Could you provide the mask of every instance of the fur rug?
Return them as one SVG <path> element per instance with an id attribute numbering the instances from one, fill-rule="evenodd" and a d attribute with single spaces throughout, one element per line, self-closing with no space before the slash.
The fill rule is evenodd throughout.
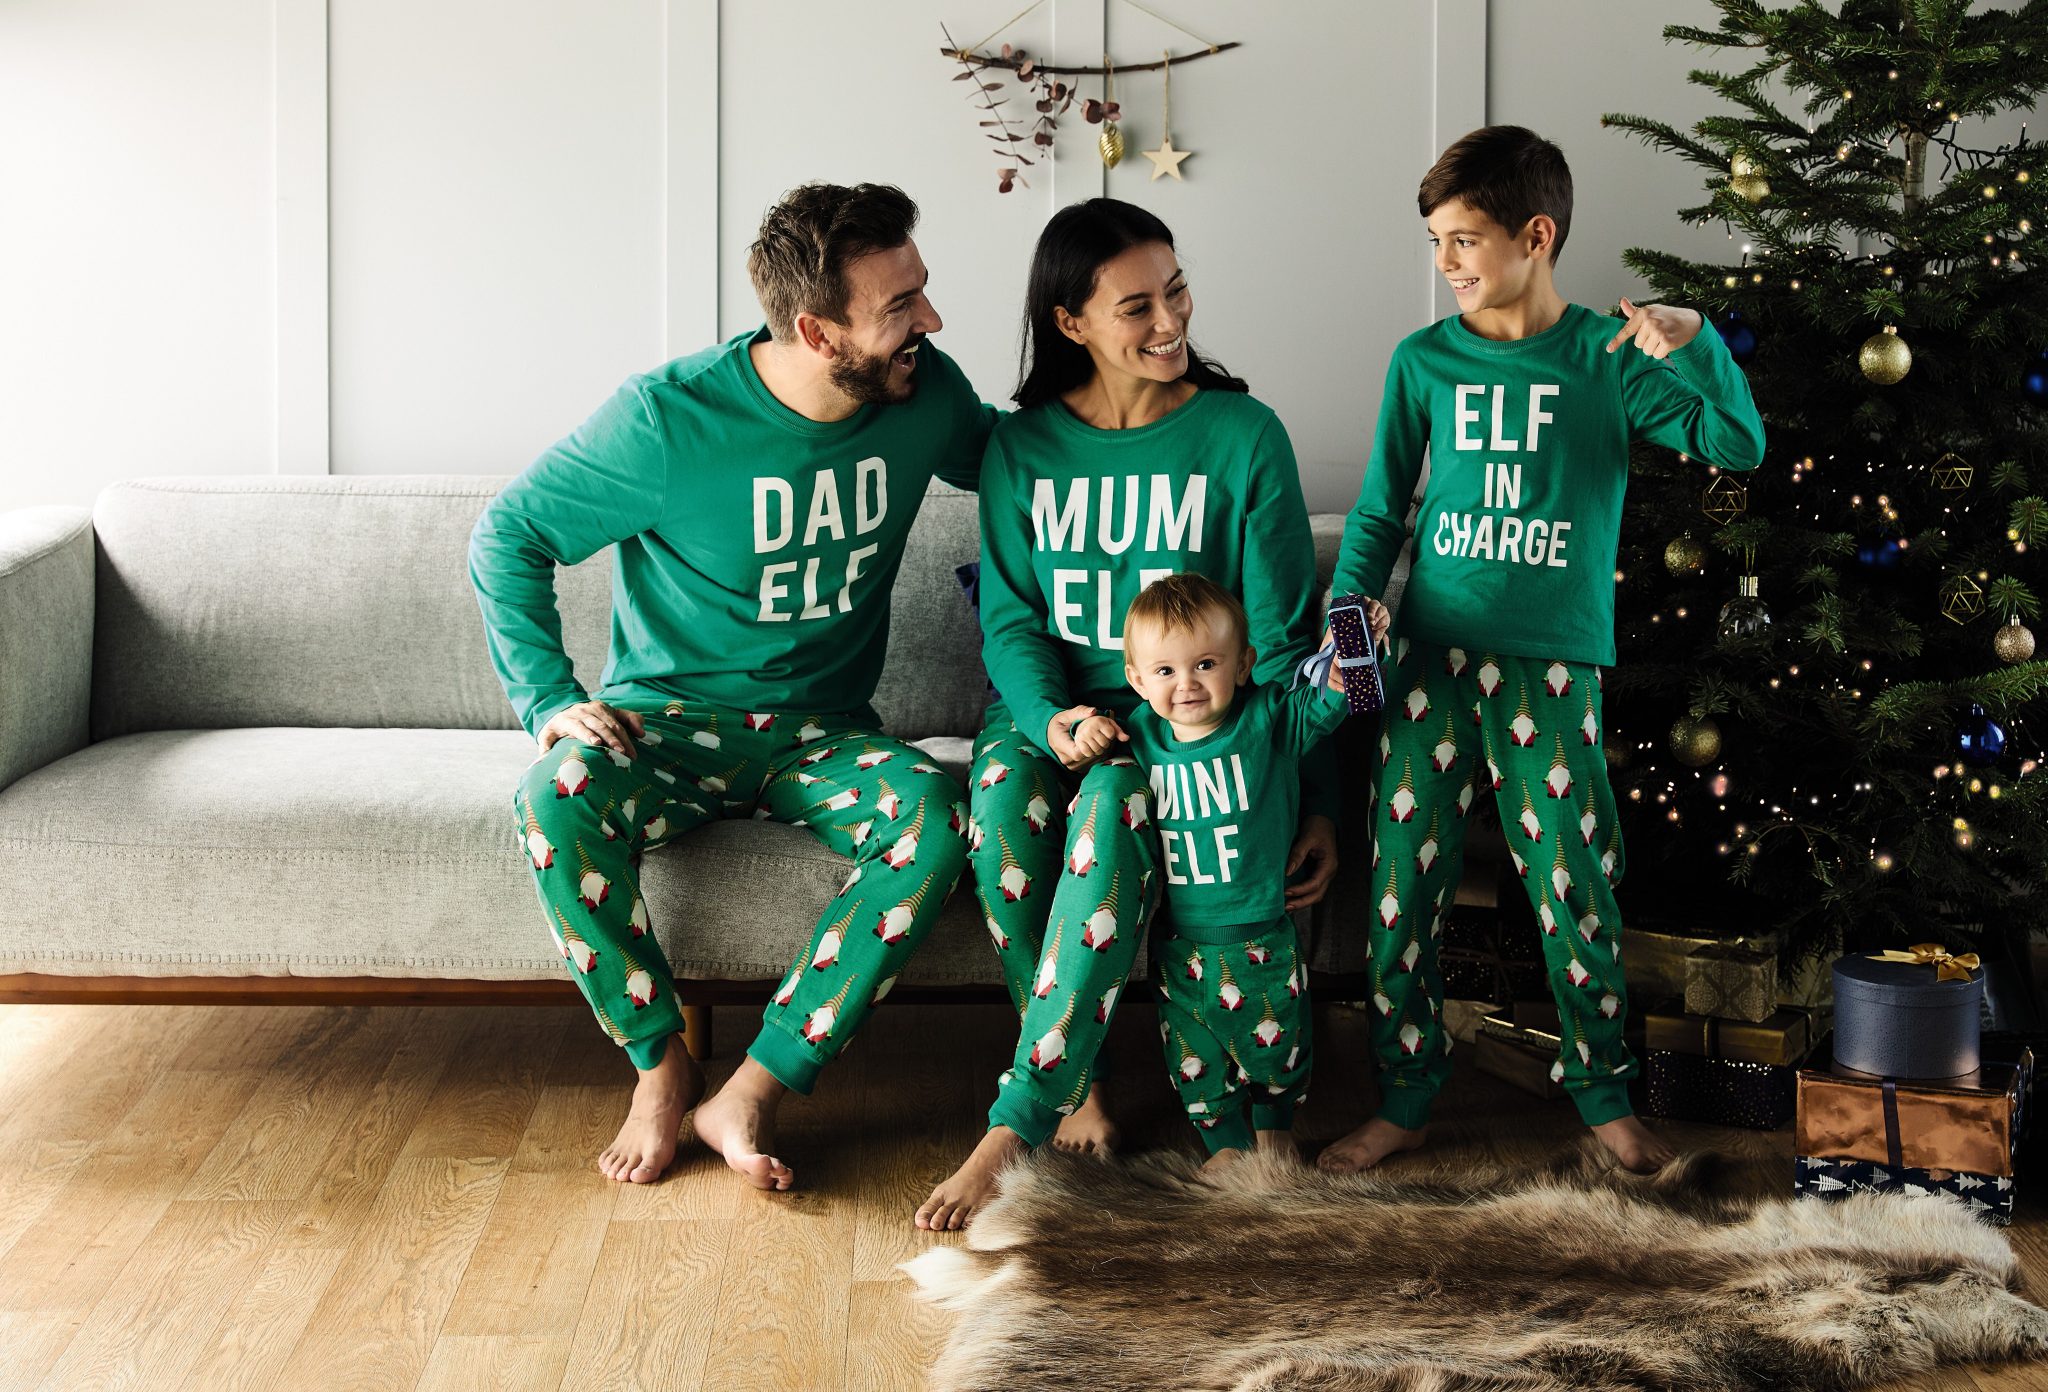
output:
<path id="1" fill-rule="evenodd" d="M 936 1247 L 904 1266 L 925 1297 L 961 1315 L 931 1378 L 935 1389 L 1174 1389 L 1178 1392 L 1619 1392 L 1859 1388 L 1913 1376 L 1939 1364 L 2048 1355 L 2048 1312 L 2025 1299 L 2008 1240 L 1947 1197 L 1858 1196 L 1835 1202 L 1715 1197 L 1715 1157 L 1690 1154 L 1648 1180 L 1614 1169 L 1591 1144 L 1538 1170 L 1447 1163 L 1344 1178 L 1251 1158 L 1209 1184 L 1189 1157 L 1155 1156 L 1120 1165 L 1046 1151 L 1008 1172 L 1001 1196 L 969 1227 L 966 1247 Z"/>

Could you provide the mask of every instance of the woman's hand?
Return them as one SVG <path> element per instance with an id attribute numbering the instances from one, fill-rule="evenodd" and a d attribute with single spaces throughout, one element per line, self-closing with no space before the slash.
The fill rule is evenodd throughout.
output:
<path id="1" fill-rule="evenodd" d="M 1128 742 L 1128 736 L 1114 719 L 1098 714 L 1094 707 L 1084 705 L 1070 708 L 1057 714 L 1048 725 L 1046 744 L 1049 751 L 1069 770 L 1078 770 L 1095 761 L 1121 741 Z"/>
<path id="2" fill-rule="evenodd" d="M 542 727 L 537 736 L 541 752 L 546 753 L 556 741 L 566 738 L 578 739 L 594 748 L 607 747 L 618 750 L 629 758 L 636 757 L 632 736 L 644 734 L 644 722 L 638 713 L 621 709 L 593 700 L 570 706 L 559 712 Z"/>
<path id="3" fill-rule="evenodd" d="M 1302 819 L 1287 862 L 1286 871 L 1289 881 L 1283 906 L 1290 912 L 1313 905 L 1324 897 L 1338 870 L 1338 852 L 1336 826 L 1330 817 L 1312 814 Z M 1311 862 L 1314 866 L 1307 878 L 1298 883 L 1291 882 L 1295 873 Z"/>

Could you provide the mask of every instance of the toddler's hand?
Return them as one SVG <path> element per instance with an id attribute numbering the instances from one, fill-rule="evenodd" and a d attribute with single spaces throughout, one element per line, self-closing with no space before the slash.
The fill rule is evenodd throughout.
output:
<path id="1" fill-rule="evenodd" d="M 1092 762 L 1119 741 L 1126 741 L 1129 737 L 1113 719 L 1098 714 L 1093 706 L 1075 706 L 1059 713 L 1050 722 L 1047 732 L 1047 748 L 1067 769 L 1078 769 Z"/>
<path id="2" fill-rule="evenodd" d="M 1109 751 L 1124 735 L 1114 719 L 1097 714 L 1084 719 L 1074 730 L 1074 742 L 1077 752 L 1084 760 L 1093 761 Z"/>

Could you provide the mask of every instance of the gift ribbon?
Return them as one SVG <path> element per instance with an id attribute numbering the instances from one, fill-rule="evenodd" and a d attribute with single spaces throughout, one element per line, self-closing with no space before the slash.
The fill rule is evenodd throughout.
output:
<path id="1" fill-rule="evenodd" d="M 1877 960 L 1937 966 L 1937 981 L 1970 979 L 1970 971 L 1980 966 L 1980 957 L 1974 953 L 1952 955 L 1943 944 L 1926 943 L 1915 945 L 1906 950 L 1890 949 L 1869 955 L 1871 960 Z"/>
<path id="2" fill-rule="evenodd" d="M 1883 1110 L 1886 1133 L 1886 1145 L 1889 1162 L 1893 1169 L 1903 1168 L 1902 1149 L 1897 1100 L 1897 1083 L 1887 1078 L 1881 1085 Z"/>

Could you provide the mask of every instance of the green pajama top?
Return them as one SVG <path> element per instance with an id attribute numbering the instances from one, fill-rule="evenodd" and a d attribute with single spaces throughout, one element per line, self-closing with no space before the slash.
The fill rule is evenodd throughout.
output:
<path id="1" fill-rule="evenodd" d="M 905 403 L 863 406 L 843 422 L 813 422 L 779 402 L 760 379 L 748 349 L 769 337 L 764 327 L 633 378 L 572 435 L 553 446 L 488 504 L 473 531 L 468 555 L 494 665 L 523 726 L 534 734 L 558 711 L 589 698 L 563 649 L 552 572 L 615 544 L 610 645 L 601 694 L 610 701 L 687 699 L 739 710 L 865 712 L 882 670 L 893 586 L 909 529 L 932 477 L 972 489 L 995 412 L 982 404 L 955 364 L 928 342 L 918 354 L 916 393 Z"/>
<path id="2" fill-rule="evenodd" d="M 1333 592 L 1380 596 L 1407 534 L 1406 519 L 1427 448 L 1431 473 L 1416 515 L 1413 566 L 1401 603 L 1402 630 L 1417 640 L 1608 666 L 1614 663 L 1613 578 L 1631 442 L 1651 441 L 1727 470 L 1748 470 L 1761 462 L 1765 436 L 1745 379 L 1710 325 L 1661 361 L 1628 344 L 1605 352 L 1621 321 L 1572 304 L 1554 326 L 1528 338 L 1499 342 L 1475 335 L 1455 314 L 1403 339 L 1390 362 L 1371 458 L 1345 529 Z"/>
<path id="3" fill-rule="evenodd" d="M 1344 693 L 1306 684 L 1286 692 L 1270 684 L 1242 687 L 1221 725 L 1209 734 L 1183 743 L 1165 718 L 1143 703 L 1127 717 L 1133 752 L 1147 772 L 1161 845 L 1158 863 L 1164 877 L 1164 922 L 1176 935 L 1200 942 L 1238 943 L 1267 930 L 1284 912 L 1286 867 L 1297 820 L 1301 757 L 1340 725 L 1346 713 Z"/>
<path id="4" fill-rule="evenodd" d="M 1321 638 L 1315 551 L 1290 439 L 1273 410 L 1246 393 L 1203 389 L 1177 409 L 1149 425 L 1123 430 L 1096 429 L 1057 402 L 1010 414 L 994 430 L 983 465 L 980 498 L 983 557 L 980 585 L 985 667 L 1023 735 L 1042 743 L 1053 716 L 1083 703 L 1123 712 L 1134 700 L 1124 674 L 1122 615 L 1141 588 L 1163 575 L 1195 571 L 1245 599 L 1258 680 L 1282 678 Z M 1334 782 L 1313 772 L 1307 810 L 1335 817 L 1338 798 Z"/>

